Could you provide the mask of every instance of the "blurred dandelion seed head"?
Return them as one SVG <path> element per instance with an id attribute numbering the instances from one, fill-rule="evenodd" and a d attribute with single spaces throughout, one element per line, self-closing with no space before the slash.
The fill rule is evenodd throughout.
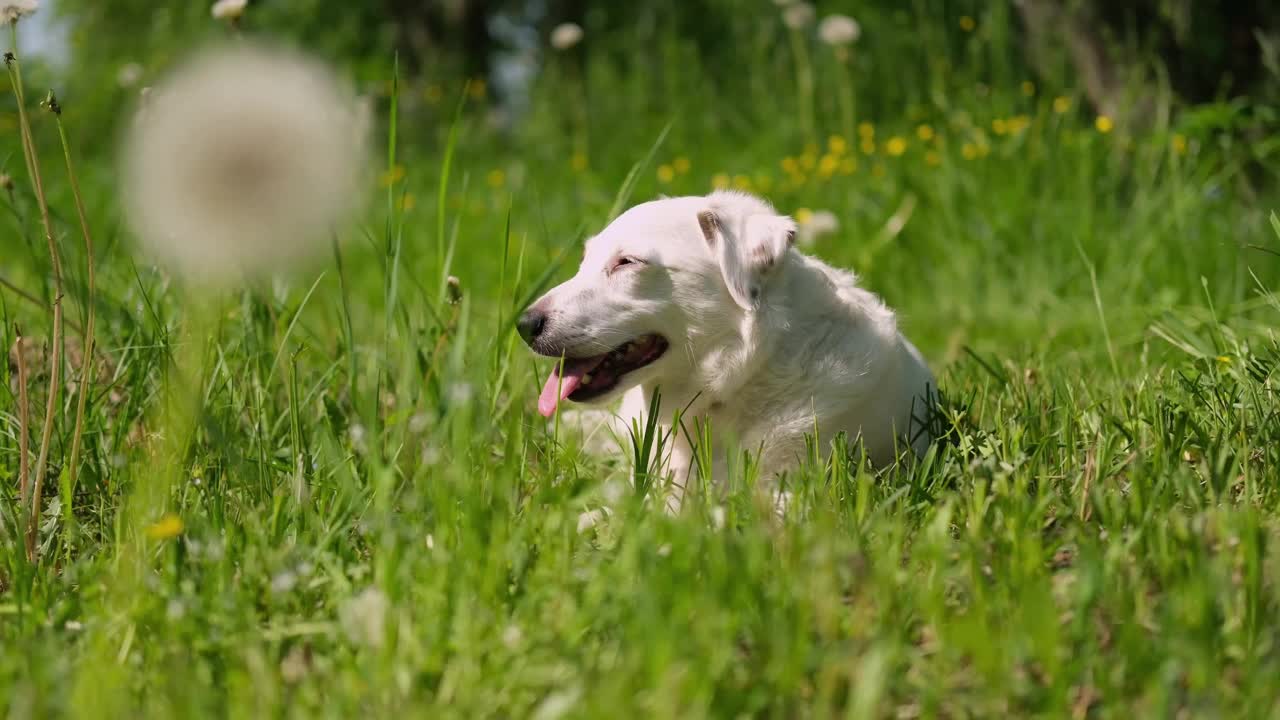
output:
<path id="1" fill-rule="evenodd" d="M 39 4 L 38 0 L 0 0 L 0 26 L 14 24 L 19 20 L 24 17 L 32 14 L 39 9 Z"/>
<path id="2" fill-rule="evenodd" d="M 356 99 L 320 62 L 290 51 L 244 44 L 199 53 L 148 93 L 144 114 L 139 113 L 126 134 L 121 158 L 126 210 L 143 249 L 157 260 L 201 283 L 218 284 L 243 276 L 284 268 L 323 248 L 359 204 L 366 166 L 366 133 L 369 123 Z"/>
<path id="3" fill-rule="evenodd" d="M 783 23 L 789 28 L 793 30 L 801 30 L 807 27 L 813 23 L 816 17 L 816 12 L 811 4 L 804 2 L 795 2 L 797 3 L 787 5 L 783 11 Z"/>
<path id="4" fill-rule="evenodd" d="M 384 593 L 376 588 L 370 587 L 345 602 L 339 610 L 339 623 L 350 642 L 356 645 L 376 649 L 383 646 L 385 639 L 386 618 L 390 607 L 389 601 Z"/>
<path id="5" fill-rule="evenodd" d="M 135 62 L 130 62 L 121 66 L 117 72 L 116 80 L 120 88 L 129 89 L 135 87 L 142 78 L 144 71 L 141 65 Z"/>
<path id="6" fill-rule="evenodd" d="M 229 21 L 238 20 L 243 14 L 248 4 L 248 0 L 218 0 L 213 5 L 211 9 L 212 18 Z"/>
<path id="7" fill-rule="evenodd" d="M 859 39 L 861 31 L 860 25 L 851 17 L 839 14 L 834 14 L 823 18 L 818 27 L 818 36 L 823 43 L 833 47 L 842 47 L 851 45 Z"/>
<path id="8" fill-rule="evenodd" d="M 832 212 L 827 210 L 820 210 L 814 211 L 806 208 L 802 208 L 795 213 L 795 219 L 797 223 L 797 233 L 796 240 L 798 245 L 803 248 L 812 247 L 820 237 L 837 232 L 840 226 L 838 217 Z"/>
<path id="9" fill-rule="evenodd" d="M 556 26 L 551 32 L 549 40 L 552 47 L 557 50 L 561 51 L 565 51 L 579 44 L 585 35 L 582 27 L 576 23 L 568 22 Z"/>

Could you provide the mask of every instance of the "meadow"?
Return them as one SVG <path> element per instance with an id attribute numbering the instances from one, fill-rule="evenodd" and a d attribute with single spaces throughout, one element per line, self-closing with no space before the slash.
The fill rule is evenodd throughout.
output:
<path id="1" fill-rule="evenodd" d="M 1116 119 L 1091 111 L 1069 67 L 1035 73 L 1019 58 L 1017 21 L 1007 3 L 925 3 L 858 14 L 862 37 L 835 49 L 764 2 L 716 31 L 723 41 L 710 56 L 662 14 L 607 32 L 587 23 L 581 45 L 550 50 L 516 121 L 506 124 L 493 82 L 449 68 L 412 69 L 392 55 L 341 65 L 376 109 L 376 166 L 359 219 L 310 260 L 266 280 L 214 291 L 172 275 L 139 254 L 121 206 L 114 137 L 139 92 L 175 59 L 156 52 L 134 84 L 115 81 L 123 55 L 80 69 L 56 115 L 38 104 L 57 74 L 25 63 L 25 102 L 64 282 L 60 382 L 50 384 L 53 270 L 11 91 L 0 120 L 6 178 L 0 250 L 0 484 L 0 709 L 6 717 L 232 716 L 615 717 L 1268 717 L 1280 713 L 1280 295 L 1280 246 L 1274 138 L 1241 127 L 1264 112 L 1235 101 L 1183 107 L 1166 94 L 1150 117 Z M 533 358 L 512 329 L 518 311 L 576 267 L 583 240 L 626 206 L 664 194 L 702 194 L 717 186 L 759 192 L 813 231 L 805 250 L 853 271 L 900 313 L 903 329 L 930 361 L 945 395 L 945 437 L 919 462 L 877 470 L 852 453 L 814 453 L 785 483 L 795 497 L 781 518 L 749 472 L 735 472 L 729 487 L 699 486 L 674 517 L 656 509 L 638 447 L 601 459 L 533 409 L 548 362 Z M 227 33 L 202 5 L 165 30 L 205 38 Z M 48 455 L 43 501 L 35 514 L 19 479 Z M 287 11 L 266 5 L 256 28 L 251 4 L 244 33 L 287 31 Z M 49 392 L 54 393 L 48 446 L 41 443 Z M 77 201 L 95 245 L 86 252 Z M 96 348 L 85 352 L 90 307 Z"/>

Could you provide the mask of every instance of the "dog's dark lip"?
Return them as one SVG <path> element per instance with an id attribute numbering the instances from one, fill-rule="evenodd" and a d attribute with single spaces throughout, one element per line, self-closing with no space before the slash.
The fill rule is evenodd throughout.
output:
<path id="1" fill-rule="evenodd" d="M 669 347 L 669 342 L 659 334 L 645 334 L 625 343 L 600 357 L 600 362 L 587 376 L 590 380 L 584 381 L 580 387 L 567 397 L 575 402 L 585 402 L 605 395 L 615 389 L 626 375 L 651 364 L 663 356 Z"/>

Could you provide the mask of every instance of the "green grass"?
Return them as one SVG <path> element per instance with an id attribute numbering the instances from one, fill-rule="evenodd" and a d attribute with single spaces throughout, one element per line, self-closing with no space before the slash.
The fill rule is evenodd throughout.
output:
<path id="1" fill-rule="evenodd" d="M 125 715 L 614 717 L 1267 716 L 1280 712 L 1280 398 L 1279 239 L 1248 168 L 1219 135 L 1167 126 L 1102 134 L 1069 89 L 1021 89 L 1026 72 L 1010 64 L 997 18 L 978 18 L 987 35 L 969 38 L 946 16 L 920 25 L 925 50 L 956 63 L 946 74 L 903 79 L 901 89 L 869 89 L 915 57 L 884 33 L 869 32 L 869 78 L 859 81 L 859 107 L 875 130 L 869 155 L 855 136 L 831 154 L 827 135 L 842 133 L 837 78 L 815 46 L 818 137 L 802 137 L 795 117 L 697 83 L 719 74 L 698 66 L 674 34 L 654 54 L 672 73 L 655 78 L 601 56 L 576 69 L 555 65 L 536 91 L 530 121 L 513 137 L 486 129 L 483 111 L 423 100 L 424 88 L 405 82 L 389 156 L 405 170 L 335 252 L 283 279 L 212 298 L 196 296 L 134 257 L 117 211 L 110 155 L 90 152 L 78 168 L 98 246 L 98 341 L 105 368 L 89 400 L 81 477 L 66 481 L 76 394 L 63 392 L 36 565 L 25 559 L 18 492 L 18 416 L 11 369 L 0 370 L 0 708 L 10 717 Z M 797 498 L 783 519 L 741 471 L 728 487 L 697 492 L 678 517 L 660 513 L 629 487 L 628 451 L 614 461 L 587 456 L 532 411 L 542 371 L 511 330 L 513 316 L 543 286 L 572 272 L 583 235 L 602 227 L 620 200 L 707 191 L 720 175 L 770 196 L 783 211 L 833 209 L 843 225 L 812 252 L 856 271 L 902 315 L 904 329 L 930 359 L 948 399 L 950 438 L 913 467 L 876 472 L 842 453 L 809 462 L 786 479 Z M 49 298 L 47 259 L 14 132 L 5 136 L 16 187 L 0 247 L 0 275 L 32 296 Z M 85 260 L 59 155 L 41 152 L 67 275 L 67 320 L 83 324 Z M 751 92 L 766 78 L 789 103 L 794 93 L 789 45 L 742 44 Z M 49 313 L 7 287 L 0 288 L 0 340 L 49 337 Z M 819 171 L 824 156 L 857 159 L 852 173 Z M 49 388 L 31 382 L 34 429 Z M 607 504 L 613 513 L 587 529 L 579 518 Z M 34 117 L 40 142 L 56 141 L 49 119 Z M 68 133 L 91 135 L 68 102 Z M 448 274 L 460 279 L 461 301 L 450 302 Z M 425 131 L 412 125 L 427 114 L 444 120 Z"/>

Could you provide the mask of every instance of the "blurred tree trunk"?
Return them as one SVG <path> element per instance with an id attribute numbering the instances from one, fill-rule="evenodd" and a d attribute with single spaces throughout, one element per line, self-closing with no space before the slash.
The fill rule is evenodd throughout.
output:
<path id="1" fill-rule="evenodd" d="M 1030 61 L 1044 70 L 1054 49 L 1064 51 L 1078 77 L 1087 98 L 1097 112 L 1126 118 L 1144 124 L 1163 101 L 1156 93 L 1169 88 L 1189 102 L 1201 102 L 1248 93 L 1264 78 L 1263 40 L 1280 26 L 1280 14 L 1270 0 L 1132 0 L 1126 3 L 1103 0 L 1014 0 L 1028 34 Z M 1153 59 L 1168 71 L 1167 86 L 1155 82 Z"/>
<path id="2" fill-rule="evenodd" d="M 404 51 L 411 69 L 420 70 L 423 61 L 447 55 L 458 58 L 467 77 L 485 77 L 488 73 L 491 42 L 486 23 L 488 14 L 494 9 L 492 0 L 386 0 L 388 8 L 398 27 L 398 43 Z"/>

